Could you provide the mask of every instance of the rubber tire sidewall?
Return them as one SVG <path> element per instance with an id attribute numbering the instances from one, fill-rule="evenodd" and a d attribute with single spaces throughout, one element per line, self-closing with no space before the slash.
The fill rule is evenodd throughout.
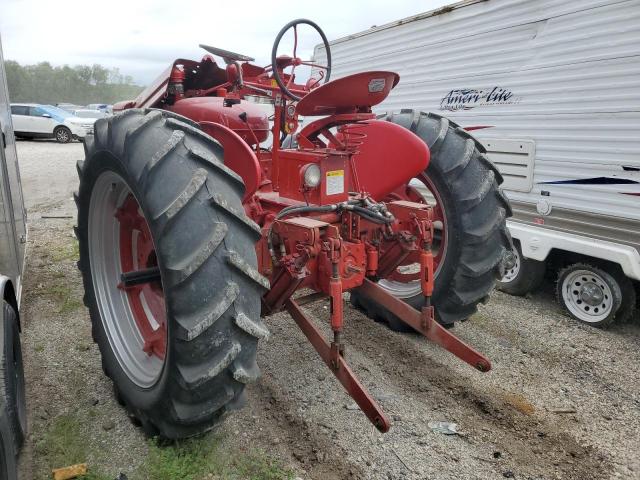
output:
<path id="1" fill-rule="evenodd" d="M 1 377 L 4 383 L 0 392 L 4 395 L 1 400 L 4 406 L 15 448 L 19 449 L 23 444 L 27 431 L 27 417 L 25 401 L 25 389 L 24 372 L 17 315 L 13 306 L 3 300 L 3 324 L 0 328 L 1 342 L 0 348 L 1 356 L 0 361 Z M 15 356 L 16 365 L 12 362 Z"/>
<path id="2" fill-rule="evenodd" d="M 619 323 L 630 322 L 633 320 L 636 310 L 638 298 L 636 290 L 631 279 L 624 274 L 621 267 L 617 265 L 606 264 L 601 266 L 601 268 L 611 275 L 615 281 L 619 284 L 622 296 L 621 304 L 615 316 L 615 321 Z"/>
<path id="3" fill-rule="evenodd" d="M 134 383 L 123 370 L 111 347 L 103 322 L 92 322 L 93 328 L 94 340 L 99 344 L 102 355 L 103 368 L 107 374 L 118 388 L 120 393 L 132 407 L 144 410 L 149 410 L 161 402 L 164 396 L 170 370 L 167 366 L 172 360 L 171 348 L 167 348 L 164 364 L 158 380 L 150 388 L 143 388 Z M 150 214 L 139 200 L 142 196 L 122 162 L 109 152 L 103 151 L 95 154 L 101 156 L 100 161 L 87 162 L 83 175 L 82 189 L 80 191 L 80 203 L 83 207 L 79 224 L 86 228 L 87 247 L 83 247 L 83 258 L 90 259 L 88 250 L 89 236 L 88 228 L 89 224 L 88 214 L 91 197 L 96 180 L 105 172 L 112 171 L 121 177 L 138 202 L 145 218 L 150 218 Z M 89 308 L 91 312 L 91 318 L 102 318 L 97 302 L 92 278 L 89 287 L 85 286 Z M 170 347 L 171 322 L 167 322 L 167 346 Z M 150 224 L 151 235 L 155 244 L 156 238 Z M 162 272 L 161 258 L 157 258 L 158 262 Z"/>

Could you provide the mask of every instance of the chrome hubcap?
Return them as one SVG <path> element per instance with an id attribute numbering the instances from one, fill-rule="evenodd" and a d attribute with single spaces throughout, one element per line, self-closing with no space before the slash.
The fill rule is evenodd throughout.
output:
<path id="1" fill-rule="evenodd" d="M 581 287 L 579 295 L 582 300 L 589 305 L 596 306 L 600 304 L 604 298 L 603 290 L 599 288 L 597 284 L 590 282 L 588 282 Z"/>
<path id="2" fill-rule="evenodd" d="M 505 272 L 501 280 L 504 284 L 512 281 L 518 276 L 521 264 L 521 260 L 519 254 L 516 249 L 508 251 L 505 255 L 504 260 L 504 264 Z"/>
<path id="3" fill-rule="evenodd" d="M 604 320 L 611 314 L 613 307 L 613 297 L 612 292 L 605 280 L 594 272 L 587 270 L 578 270 L 568 274 L 562 285 L 563 299 L 568 310 L 576 317 L 585 322 L 598 322 Z"/>

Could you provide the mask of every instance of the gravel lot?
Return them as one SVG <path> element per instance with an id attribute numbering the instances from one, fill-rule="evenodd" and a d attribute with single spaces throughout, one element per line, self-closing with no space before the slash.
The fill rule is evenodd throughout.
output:
<path id="1" fill-rule="evenodd" d="M 640 478 L 640 391 L 639 320 L 603 331 L 578 325 L 559 310 L 549 289 L 525 299 L 495 293 L 471 320 L 456 326 L 455 333 L 492 358 L 493 371 L 480 374 L 417 335 L 393 333 L 354 310 L 346 309 L 347 358 L 393 419 L 392 431 L 382 436 L 368 422 L 323 364 L 291 319 L 281 313 L 267 320 L 273 336 L 262 344 L 258 358 L 264 376 L 249 388 L 249 406 L 229 417 L 218 433 L 231 448 L 260 450 L 274 456 L 304 479 L 481 479 L 506 478 L 531 479 L 575 479 Z M 82 288 L 73 253 L 73 218 L 42 218 L 48 216 L 76 215 L 71 192 L 77 188 L 75 161 L 84 157 L 81 143 L 18 142 L 18 151 L 30 226 L 28 260 L 22 309 L 23 339 L 31 433 L 22 459 L 23 479 L 47 478 L 52 456 L 45 454 L 52 425 L 63 415 L 79 418 L 89 464 L 113 476 L 122 471 L 134 478 L 150 446 L 114 400 L 109 380 L 102 374 L 99 353 L 91 341 L 88 314 L 81 304 Z M 456 421 L 461 434 L 448 436 L 430 431 L 428 421 Z M 320 304 L 308 308 L 319 319 L 328 319 L 328 311 Z"/>

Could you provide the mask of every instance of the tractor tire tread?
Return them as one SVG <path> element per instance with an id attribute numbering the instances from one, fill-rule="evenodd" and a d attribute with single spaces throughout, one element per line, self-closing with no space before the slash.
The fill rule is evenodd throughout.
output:
<path id="1" fill-rule="evenodd" d="M 92 320 L 92 333 L 101 351 L 105 373 L 110 377 L 131 418 L 148 434 L 170 439 L 178 439 L 201 434 L 215 427 L 227 411 L 238 407 L 244 397 L 245 384 L 260 375 L 256 362 L 257 342 L 269 333 L 260 320 L 260 296 L 269 283 L 258 271 L 254 245 L 261 230 L 245 215 L 241 202 L 244 186 L 240 178 L 223 165 L 221 145 L 199 129 L 196 123 L 170 112 L 148 109 L 132 109 L 95 123 L 95 135 L 85 142 L 86 160 L 78 171 L 80 178 L 78 232 L 81 270 Z M 124 178 L 136 195 L 151 230 L 160 262 L 169 328 L 166 363 L 160 378 L 151 390 L 158 388 L 158 394 L 141 393 L 122 371 L 109 346 L 102 326 L 93 288 L 89 261 L 88 216 L 92 183 L 107 166 Z M 212 191 L 219 197 L 217 203 L 211 201 Z"/>
<path id="2" fill-rule="evenodd" d="M 498 188 L 503 178 L 487 158 L 485 148 L 468 132 L 454 122 L 436 114 L 405 109 L 398 113 L 385 114 L 380 117 L 409 129 L 428 144 L 431 154 L 431 161 L 425 173 L 434 181 L 438 180 L 449 197 L 453 214 L 451 219 L 454 229 L 451 234 L 456 236 L 455 248 L 450 240 L 448 248 L 456 250 L 445 255 L 444 265 L 436 272 L 434 293 L 432 299 L 436 312 L 436 319 L 445 326 L 451 326 L 456 321 L 466 319 L 476 311 L 477 304 L 486 300 L 501 274 L 502 259 L 511 241 L 506 225 L 506 218 L 511 215 L 511 209 L 507 200 Z M 351 294 L 352 303 L 362 309 L 370 317 L 387 321 L 392 329 L 407 330 L 399 319 L 379 305 L 356 291 Z M 419 309 L 424 303 L 424 297 L 420 294 L 405 301 Z"/>
<path id="3" fill-rule="evenodd" d="M 176 284 L 183 282 L 199 269 L 206 261 L 212 257 L 225 238 L 228 230 L 227 224 L 222 222 L 216 222 L 213 227 L 213 230 L 209 237 L 206 237 L 197 249 L 196 249 L 179 263 L 171 265 L 167 265 L 167 271 L 174 275 Z"/>

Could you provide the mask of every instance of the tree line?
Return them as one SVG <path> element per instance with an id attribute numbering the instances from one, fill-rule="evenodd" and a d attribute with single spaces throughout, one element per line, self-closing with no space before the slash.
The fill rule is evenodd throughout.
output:
<path id="1" fill-rule="evenodd" d="M 33 65 L 23 65 L 9 59 L 5 63 L 6 75 L 11 102 L 27 102 L 47 104 L 70 103 L 81 105 L 86 105 L 92 103 L 104 103 L 111 104 L 115 102 L 135 98 L 144 88 L 135 84 L 131 76 L 121 74 L 117 68 L 109 69 L 99 65 L 53 66 L 48 62 L 43 62 Z"/>

